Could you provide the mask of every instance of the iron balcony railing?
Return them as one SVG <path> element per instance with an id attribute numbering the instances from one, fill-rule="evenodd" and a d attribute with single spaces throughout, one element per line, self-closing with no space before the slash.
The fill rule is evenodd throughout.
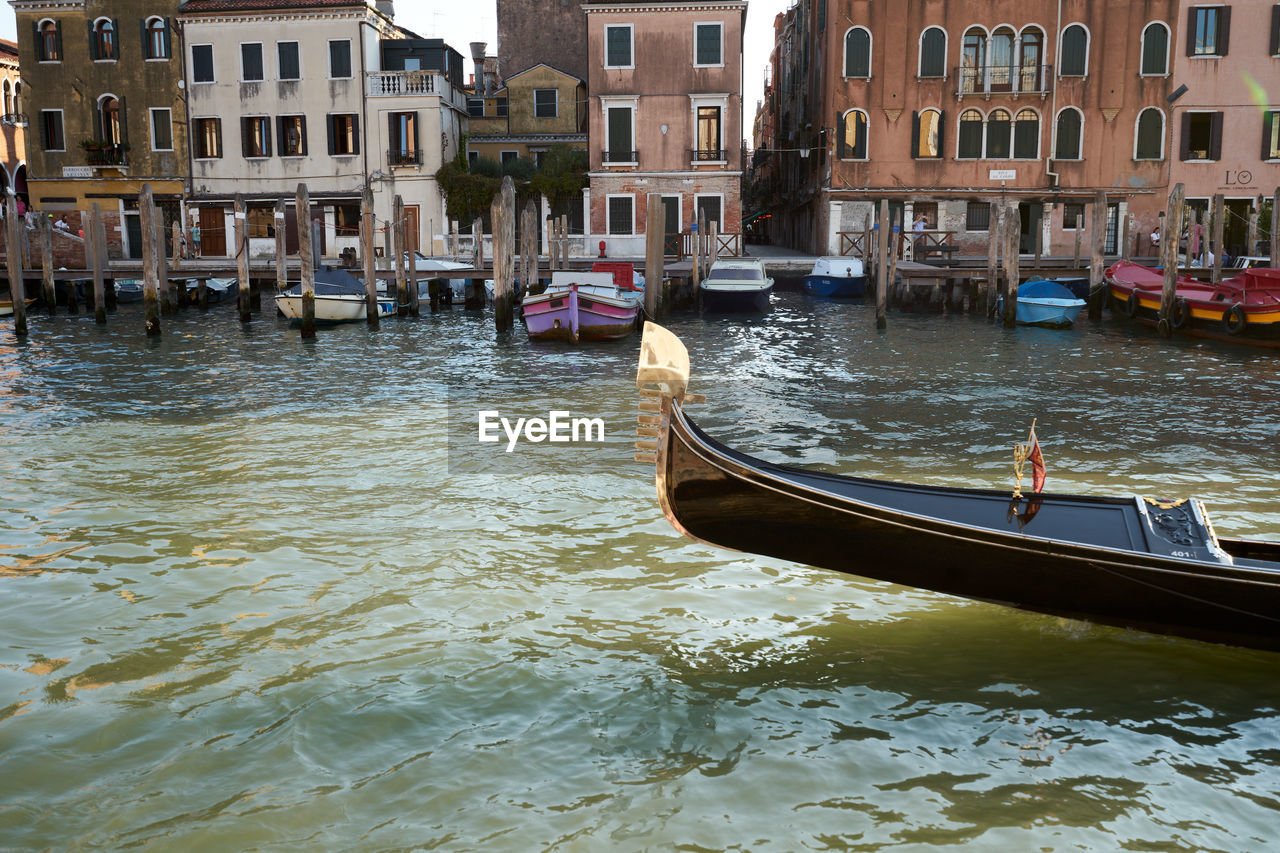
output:
<path id="1" fill-rule="evenodd" d="M 390 166 L 422 165 L 422 157 L 421 150 L 397 149 L 393 149 L 388 152 L 388 162 Z"/>
<path id="2" fill-rule="evenodd" d="M 437 90 L 435 73 L 424 71 L 389 71 L 385 72 L 372 72 L 367 75 L 367 89 L 369 97 L 416 96 L 434 94 Z"/>
<path id="3" fill-rule="evenodd" d="M 983 66 L 962 66 L 955 69 L 958 95 L 1047 94 L 1052 87 L 1052 65 L 987 65 Z"/>
<path id="4" fill-rule="evenodd" d="M 638 151 L 633 150 L 629 151 L 615 150 L 605 150 L 602 154 L 602 161 L 605 163 L 634 163 L 638 162 Z"/>
<path id="5" fill-rule="evenodd" d="M 7 125 L 24 127 L 28 125 L 28 118 L 26 114 L 20 113 L 6 113 L 0 119 L 0 123 Z"/>
<path id="6" fill-rule="evenodd" d="M 88 165 L 97 166 L 122 166 L 127 165 L 127 147 L 119 144 L 86 149 L 86 161 Z"/>
<path id="7" fill-rule="evenodd" d="M 694 149 L 691 153 L 691 160 L 696 162 L 719 161 L 727 161 L 727 150 Z"/>

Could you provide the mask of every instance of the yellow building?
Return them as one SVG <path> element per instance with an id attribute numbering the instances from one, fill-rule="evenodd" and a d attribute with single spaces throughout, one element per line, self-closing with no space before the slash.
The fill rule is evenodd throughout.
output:
<path id="1" fill-rule="evenodd" d="M 576 149 L 586 151 L 586 86 L 582 80 L 544 64 L 539 64 L 512 76 L 489 96 L 468 97 L 469 131 L 468 156 L 470 160 L 487 159 L 500 163 L 515 159 L 530 159 L 538 166 L 542 156 L 556 143 L 565 143 Z"/>

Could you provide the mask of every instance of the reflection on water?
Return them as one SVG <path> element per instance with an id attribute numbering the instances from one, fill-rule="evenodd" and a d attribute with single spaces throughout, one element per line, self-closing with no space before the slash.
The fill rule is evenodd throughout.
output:
<path id="1" fill-rule="evenodd" d="M 574 349 L 531 345 L 518 334 L 495 345 L 491 319 L 456 311 L 411 322 L 323 330 L 314 345 L 269 318 L 242 329 L 229 309 L 171 319 L 160 342 L 144 339 L 140 314 L 124 308 L 104 330 L 87 318 L 34 318 L 28 344 L 0 328 L 0 633 L 1 837 L 6 848 L 445 849 L 874 849 L 962 844 L 988 849 L 1263 849 L 1275 843 L 1280 807 L 1276 656 L 1067 622 L 683 542 L 660 517 L 646 467 L 630 462 L 637 342 Z M 710 432 L 766 459 L 927 483 L 1007 486 L 1011 446 L 1037 417 L 1053 491 L 1205 497 L 1221 535 L 1280 537 L 1276 357 L 1217 345 L 1165 341 L 1103 322 L 1067 332 L 1003 329 L 974 318 L 891 315 L 888 331 L 875 333 L 872 309 L 782 293 L 772 315 L 756 320 L 676 316 L 669 323 L 689 344 L 697 389 L 710 397 L 696 417 Z M 605 445 L 523 445 L 511 454 L 462 441 L 484 400 L 507 415 L 543 417 L 554 408 L 607 419 Z"/>

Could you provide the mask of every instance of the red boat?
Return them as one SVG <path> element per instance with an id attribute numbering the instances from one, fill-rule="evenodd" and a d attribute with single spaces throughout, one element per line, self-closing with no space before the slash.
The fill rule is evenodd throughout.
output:
<path id="1" fill-rule="evenodd" d="M 1173 329 L 1190 335 L 1262 346 L 1280 347 L 1280 268 L 1251 268 L 1215 285 L 1186 276 L 1178 276 L 1175 286 L 1176 298 L 1169 320 Z M 1110 294 L 1112 310 L 1125 317 L 1153 326 L 1158 324 L 1163 288 L 1163 271 L 1121 260 L 1106 270 L 1106 278 Z"/>

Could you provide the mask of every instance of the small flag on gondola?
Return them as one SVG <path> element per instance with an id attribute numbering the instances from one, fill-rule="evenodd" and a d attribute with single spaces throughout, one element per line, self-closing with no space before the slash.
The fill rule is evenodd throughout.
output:
<path id="1" fill-rule="evenodd" d="M 1040 446 L 1036 434 L 1035 434 L 1034 420 L 1029 437 L 1029 450 L 1027 456 L 1032 465 L 1032 476 L 1033 492 L 1038 494 L 1042 491 L 1046 477 L 1046 471 Z"/>

